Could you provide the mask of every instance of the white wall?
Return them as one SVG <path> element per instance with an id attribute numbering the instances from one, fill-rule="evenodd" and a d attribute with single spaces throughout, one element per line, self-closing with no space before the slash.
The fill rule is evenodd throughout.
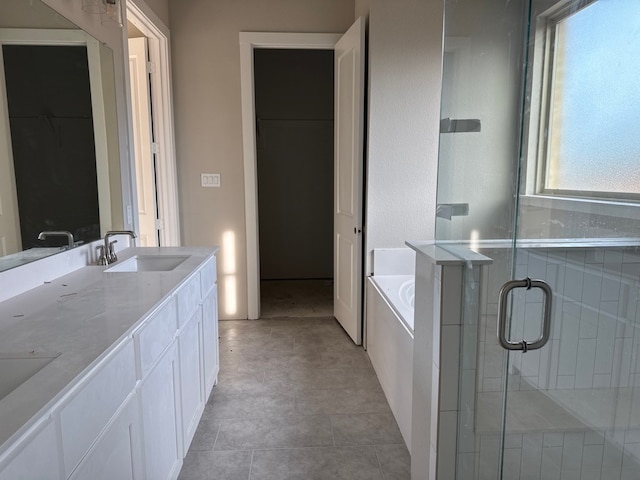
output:
<path id="1" fill-rule="evenodd" d="M 354 21 L 354 0 L 275 0 L 211 1 L 182 0 L 170 2 L 176 139 L 183 241 L 185 245 L 220 246 L 219 279 L 220 318 L 247 318 L 246 244 L 244 211 L 239 42 L 239 31 L 306 32 L 335 33 L 345 31 Z M 205 188 L 200 185 L 200 173 L 221 173 L 221 188 Z"/>
<path id="2" fill-rule="evenodd" d="M 428 240 L 434 238 L 441 76 L 442 5 L 439 1 L 409 0 L 371 0 L 369 23 L 369 78 L 366 216 L 365 224 L 366 230 L 366 275 L 371 273 L 371 254 L 373 248 L 404 246 L 405 240 Z"/>

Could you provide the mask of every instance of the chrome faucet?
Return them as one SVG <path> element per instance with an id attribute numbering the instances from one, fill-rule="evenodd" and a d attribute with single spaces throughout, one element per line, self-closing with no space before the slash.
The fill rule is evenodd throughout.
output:
<path id="1" fill-rule="evenodd" d="M 118 240 L 109 241 L 110 238 L 117 235 L 127 235 L 131 237 L 132 241 L 132 246 L 136 246 L 134 240 L 138 236 L 132 231 L 108 231 L 104 237 L 104 245 L 96 247 L 100 252 L 98 261 L 98 265 L 108 265 L 117 261 L 118 259 L 115 250 L 114 245 Z"/>
<path id="2" fill-rule="evenodd" d="M 70 249 L 74 247 L 75 243 L 73 235 L 67 231 L 41 231 L 38 236 L 38 240 L 43 240 L 49 236 L 63 236 L 67 237 L 68 243 L 68 248 Z"/>

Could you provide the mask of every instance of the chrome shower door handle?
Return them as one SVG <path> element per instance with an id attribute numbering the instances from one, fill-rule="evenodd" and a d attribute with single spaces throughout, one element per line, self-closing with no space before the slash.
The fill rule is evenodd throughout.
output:
<path id="1" fill-rule="evenodd" d="M 534 350 L 542 348 L 549 340 L 551 333 L 552 290 L 548 284 L 541 280 L 532 280 L 527 277 L 527 279 L 507 281 L 501 288 L 499 294 L 498 323 L 497 321 L 497 336 L 499 344 L 505 349 L 510 350 L 519 350 L 525 353 L 530 350 Z M 524 339 L 518 342 L 514 342 L 507 339 L 506 329 L 507 325 L 507 312 L 508 296 L 509 292 L 516 288 L 525 288 L 528 290 L 532 288 L 538 288 L 542 290 L 544 294 L 544 305 L 542 329 L 541 336 L 533 342 L 529 342 Z"/>

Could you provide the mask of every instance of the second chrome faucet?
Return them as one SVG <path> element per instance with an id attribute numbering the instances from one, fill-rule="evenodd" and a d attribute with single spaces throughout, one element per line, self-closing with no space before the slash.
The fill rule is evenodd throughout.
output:
<path id="1" fill-rule="evenodd" d="M 98 246 L 96 247 L 100 253 L 98 261 L 98 265 L 108 265 L 117 261 L 118 259 L 115 251 L 114 244 L 118 241 L 116 240 L 110 241 L 110 238 L 119 235 L 128 235 L 132 240 L 132 246 L 135 246 L 135 239 L 138 236 L 132 231 L 126 231 L 108 231 L 104 237 L 104 245 Z"/>

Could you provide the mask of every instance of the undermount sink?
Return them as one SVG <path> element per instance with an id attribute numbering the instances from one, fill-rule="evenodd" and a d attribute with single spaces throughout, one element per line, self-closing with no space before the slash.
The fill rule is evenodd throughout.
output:
<path id="1" fill-rule="evenodd" d="M 124 261 L 105 270 L 105 272 L 138 272 L 169 271 L 173 270 L 190 257 L 188 256 L 154 255 L 136 255 Z"/>
<path id="2" fill-rule="evenodd" d="M 0 400 L 9 394 L 59 356 L 61 353 L 46 353 L 28 352 L 26 353 L 0 353 Z"/>

